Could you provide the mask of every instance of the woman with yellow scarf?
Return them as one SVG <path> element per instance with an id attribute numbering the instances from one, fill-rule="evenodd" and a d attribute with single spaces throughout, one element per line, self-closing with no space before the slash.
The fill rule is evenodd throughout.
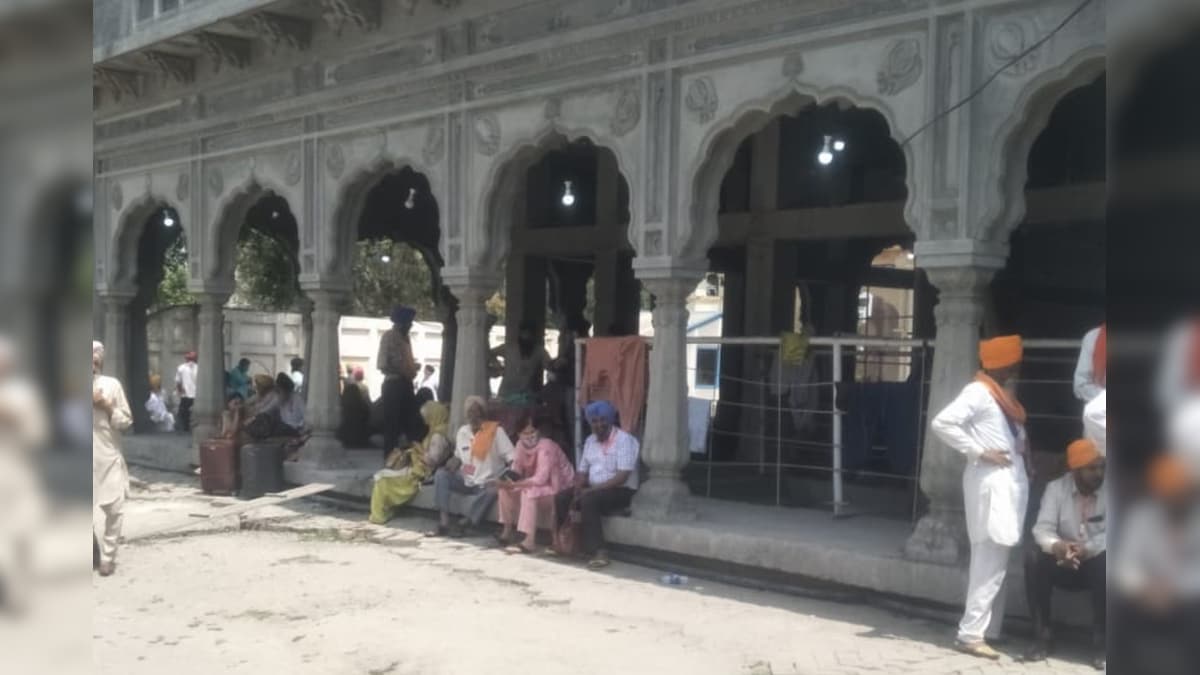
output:
<path id="1" fill-rule="evenodd" d="M 384 524 L 391 516 L 394 509 L 411 501 L 419 491 L 422 482 L 431 476 L 451 455 L 451 444 L 448 438 L 449 409 L 441 403 L 430 401 L 421 406 L 420 413 L 428 428 L 428 432 L 422 441 L 404 450 L 396 449 L 389 455 L 386 467 L 375 474 L 369 520 L 376 524 Z"/>

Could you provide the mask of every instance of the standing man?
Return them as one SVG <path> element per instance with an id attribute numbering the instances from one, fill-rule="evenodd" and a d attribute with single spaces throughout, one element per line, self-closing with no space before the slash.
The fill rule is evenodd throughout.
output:
<path id="1" fill-rule="evenodd" d="M 1067 451 L 1068 473 L 1047 485 L 1033 530 L 1036 547 L 1030 547 L 1025 563 L 1026 595 L 1034 627 L 1034 642 L 1023 658 L 1027 661 L 1041 661 L 1047 658 L 1052 648 L 1052 638 L 1050 626 L 1052 592 L 1055 587 L 1090 592 L 1093 615 L 1093 666 L 1103 671 L 1105 664 L 1106 607 L 1106 491 L 1102 489 L 1105 475 L 1105 461 L 1091 441 L 1081 439 L 1069 444 Z"/>
<path id="2" fill-rule="evenodd" d="M 418 392 L 422 389 L 428 389 L 432 397 L 431 400 L 438 401 L 439 378 L 436 373 L 436 368 L 430 364 L 426 364 L 423 369 L 423 374 L 422 379 L 417 387 Z"/>
<path id="3" fill-rule="evenodd" d="M 1021 337 L 1005 336 L 980 342 L 979 354 L 983 370 L 931 421 L 931 430 L 946 444 L 967 457 L 963 482 L 966 524 L 971 544 L 968 588 L 964 614 L 959 626 L 956 644 L 961 651 L 988 659 L 998 659 L 1000 655 L 985 642 L 985 632 L 995 639 L 999 634 L 1003 618 L 1004 598 L 1002 591 L 1010 550 L 1020 539 L 1028 497 L 1026 413 L 1014 394 L 1016 378 L 1023 353 Z M 993 623 L 993 609 L 998 615 Z"/>
<path id="4" fill-rule="evenodd" d="M 302 396 L 303 392 L 304 377 L 303 372 L 304 360 L 298 357 L 294 357 L 290 362 L 291 368 L 290 376 L 294 385 L 294 393 Z"/>
<path id="5" fill-rule="evenodd" d="M 394 449 L 406 447 L 408 443 L 421 438 L 420 427 L 414 420 L 419 414 L 416 408 L 413 381 L 417 374 L 417 366 L 414 359 L 409 334 L 416 313 L 414 309 L 406 306 L 396 306 L 391 313 L 393 328 L 385 332 L 381 338 L 376 367 L 385 375 L 382 390 L 383 409 L 386 416 L 386 427 L 384 431 L 384 458 Z M 405 443 L 401 445 L 401 436 L 405 436 Z"/>
<path id="6" fill-rule="evenodd" d="M 121 433 L 132 425 L 132 415 L 121 384 L 117 379 L 100 374 L 103 366 L 104 346 L 99 342 L 93 341 L 93 530 L 95 539 L 99 542 L 99 574 L 106 577 L 114 573 L 118 543 L 120 538 L 123 518 L 122 512 L 128 486 L 128 472 L 121 448 Z M 96 516 L 97 507 L 103 515 L 103 520 L 99 522 Z"/>
<path id="7" fill-rule="evenodd" d="M 175 379 L 176 394 L 181 398 L 176 419 L 177 431 L 187 432 L 191 431 L 191 411 L 194 404 L 196 393 L 196 385 L 198 372 L 197 355 L 195 351 L 188 351 L 184 357 L 185 361 L 177 369 Z"/>
<path id="8" fill-rule="evenodd" d="M 1107 331 L 1106 323 L 1089 331 L 1084 335 L 1074 374 L 1073 385 L 1075 396 L 1085 404 L 1093 400 L 1106 389 L 1107 352 Z"/>

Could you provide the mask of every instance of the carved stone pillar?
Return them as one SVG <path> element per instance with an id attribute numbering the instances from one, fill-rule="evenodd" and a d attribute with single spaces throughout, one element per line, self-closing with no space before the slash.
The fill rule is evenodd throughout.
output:
<path id="1" fill-rule="evenodd" d="M 959 394 L 978 369 L 978 346 L 985 299 L 995 268 L 981 266 L 925 267 L 930 282 L 938 289 L 938 302 L 934 310 L 936 330 L 928 410 L 930 419 Z M 916 560 L 946 564 L 956 564 L 967 559 L 969 549 L 963 512 L 962 477 L 965 462 L 958 452 L 946 446 L 932 433 L 927 432 L 920 472 L 920 488 L 930 502 L 928 512 L 921 518 L 905 546 L 906 557 Z"/>
<path id="2" fill-rule="evenodd" d="M 104 335 L 103 342 L 105 346 L 104 373 L 119 379 L 128 390 L 129 385 L 128 352 L 130 340 L 129 320 L 130 304 L 133 297 L 132 293 L 111 293 L 101 296 L 104 309 Z"/>
<path id="3" fill-rule="evenodd" d="M 456 316 L 457 330 L 451 408 L 451 429 L 456 429 L 464 419 L 464 404 L 467 397 L 473 395 L 489 397 L 487 369 L 488 334 L 488 319 L 485 301 L 492 296 L 499 281 L 490 277 L 472 277 L 446 279 L 446 283 L 458 301 Z"/>
<path id="4" fill-rule="evenodd" d="M 456 348 L 458 332 L 457 321 L 457 301 L 446 286 L 439 286 L 439 298 L 436 309 L 439 319 L 443 324 L 441 363 L 438 371 L 439 390 L 437 394 L 438 401 L 446 402 L 451 400 L 453 393 Z"/>
<path id="5" fill-rule="evenodd" d="M 682 479 L 682 469 L 689 459 L 689 441 L 687 419 L 687 367 L 686 335 L 688 316 L 686 301 L 698 282 L 698 276 L 682 276 L 642 279 L 654 298 L 653 321 L 654 337 L 649 366 L 649 386 L 644 437 L 640 456 L 649 469 L 649 475 L 635 497 L 634 506 L 638 515 L 655 519 L 687 520 L 696 517 L 688 488 Z"/>
<path id="6" fill-rule="evenodd" d="M 202 293 L 193 294 L 199 306 L 198 327 L 196 396 L 192 414 L 192 433 L 194 445 L 198 453 L 199 443 L 218 434 L 220 429 L 220 418 L 224 405 L 225 346 L 223 306 L 229 297 L 228 293 Z M 173 383 L 173 373 L 169 381 Z"/>
<path id="7" fill-rule="evenodd" d="M 336 436 L 340 420 L 339 381 L 340 377 L 339 326 L 341 311 L 345 304 L 345 294 L 337 291 L 321 290 L 308 290 L 307 294 L 313 303 L 312 316 L 312 337 L 309 349 L 311 361 L 306 364 L 305 391 L 306 401 L 305 420 L 313 435 L 301 450 L 301 461 L 323 468 L 335 468 L 347 464 L 346 451 Z"/>

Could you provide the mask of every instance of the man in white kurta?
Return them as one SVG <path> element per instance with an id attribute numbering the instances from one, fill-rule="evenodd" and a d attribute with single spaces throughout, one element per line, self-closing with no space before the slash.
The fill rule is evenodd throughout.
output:
<path id="1" fill-rule="evenodd" d="M 122 385 L 117 379 L 100 374 L 103 362 L 103 344 L 93 341 L 93 531 L 99 546 L 100 559 L 99 572 L 102 576 L 110 576 L 115 570 L 115 561 L 123 518 L 123 508 L 128 487 L 128 472 L 121 448 L 121 433 L 132 425 L 132 415 Z"/>
<path id="2" fill-rule="evenodd" d="M 980 343 L 980 356 L 985 370 L 931 421 L 931 430 L 946 444 L 967 457 L 963 481 L 966 523 L 971 546 L 967 599 L 957 635 L 958 648 L 971 654 L 994 659 L 1000 656 L 985 642 L 985 633 L 994 638 L 1000 634 L 1004 604 L 1002 590 L 1011 548 L 1019 543 L 1028 498 L 1027 443 L 1024 427 L 1024 411 L 1011 393 L 1021 358 L 1020 337 L 1008 336 Z"/>
<path id="3" fill-rule="evenodd" d="M 1104 391 L 1106 383 L 1107 328 L 1103 325 L 1092 329 L 1084 335 L 1073 378 L 1073 388 L 1076 398 L 1087 404 Z"/>
<path id="4" fill-rule="evenodd" d="M 1093 442 L 1102 457 L 1106 457 L 1106 389 L 1084 406 L 1083 419 L 1084 438 Z"/>

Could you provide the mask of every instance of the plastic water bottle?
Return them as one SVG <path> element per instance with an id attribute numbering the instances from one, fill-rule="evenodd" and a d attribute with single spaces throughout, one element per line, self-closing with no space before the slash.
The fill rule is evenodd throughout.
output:
<path id="1" fill-rule="evenodd" d="M 674 573 L 670 573 L 662 576 L 660 580 L 664 585 L 677 586 L 687 585 L 688 581 L 688 577 Z"/>

